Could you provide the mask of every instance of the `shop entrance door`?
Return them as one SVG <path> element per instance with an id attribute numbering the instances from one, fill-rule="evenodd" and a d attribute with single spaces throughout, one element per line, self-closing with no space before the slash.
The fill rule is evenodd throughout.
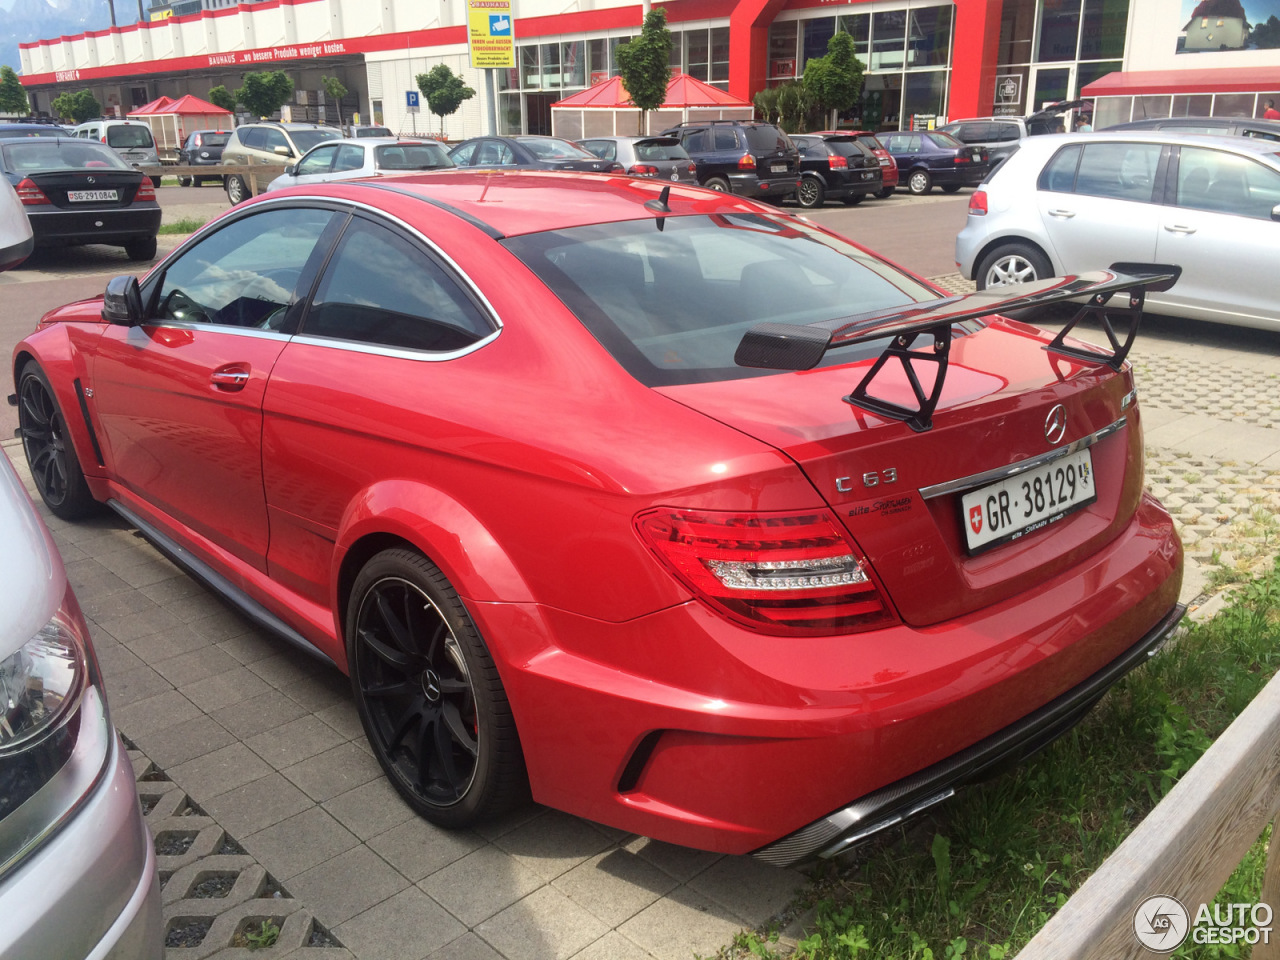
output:
<path id="1" fill-rule="evenodd" d="M 552 132 L 551 115 L 551 105 L 562 98 L 556 94 L 538 94 L 530 93 L 525 96 L 526 114 L 526 132 L 531 135 L 551 136 Z"/>
<path id="2" fill-rule="evenodd" d="M 1064 101 L 1075 98 L 1075 65 L 1061 67 L 1033 67 L 1030 76 L 1030 85 L 1032 93 L 1027 106 L 1027 113 L 1031 114 L 1043 109 L 1046 104 Z"/>

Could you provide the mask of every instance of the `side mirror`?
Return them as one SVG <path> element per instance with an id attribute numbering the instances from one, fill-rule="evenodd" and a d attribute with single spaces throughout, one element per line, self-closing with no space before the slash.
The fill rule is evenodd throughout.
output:
<path id="1" fill-rule="evenodd" d="M 110 280 L 106 288 L 101 316 L 105 320 L 110 323 L 128 326 L 139 325 L 143 319 L 143 310 L 138 282 L 136 276 L 119 276 Z"/>
<path id="2" fill-rule="evenodd" d="M 284 172 L 287 175 L 292 176 L 296 175 L 296 164 L 291 164 L 285 167 Z"/>
<path id="3" fill-rule="evenodd" d="M 1280 221 L 1280 204 L 1276 204 L 1272 209 L 1271 214 L 1271 219 L 1274 221 Z"/>
<path id="4" fill-rule="evenodd" d="M 276 154 L 285 157 L 290 157 L 294 156 L 292 151 L 287 145 L 277 145 L 273 151 Z"/>

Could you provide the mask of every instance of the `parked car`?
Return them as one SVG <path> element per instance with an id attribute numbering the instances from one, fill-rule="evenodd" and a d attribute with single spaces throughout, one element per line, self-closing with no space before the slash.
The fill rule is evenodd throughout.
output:
<path id="1" fill-rule="evenodd" d="M 1271 262 L 1280 234 L 1280 163 L 1273 142 L 1242 137 L 1204 137 L 1173 132 L 1111 131 L 1029 141 L 972 196 L 966 225 L 957 238 L 955 257 L 961 271 L 981 288 L 1072 273 L 1119 261 L 1154 261 L 1181 265 L 1183 273 L 1175 288 L 1147 296 L 1147 308 L 1155 312 L 1271 329 L 1280 321 L 1280 279 Z"/>
<path id="2" fill-rule="evenodd" d="M 325 142 L 311 150 L 265 188 L 270 191 L 300 184 L 308 184 L 400 173 L 453 168 L 454 164 L 444 146 L 435 140 L 424 141 L 368 138 L 363 140 L 347 139 Z"/>
<path id="3" fill-rule="evenodd" d="M 0 139 L 20 137 L 57 137 L 70 135 L 62 128 L 54 125 L 17 122 L 0 123 Z"/>
<path id="4" fill-rule="evenodd" d="M 992 298 L 955 299 L 839 236 L 768 206 L 667 182 L 512 170 L 495 177 L 462 170 L 293 188 L 243 204 L 202 229 L 144 278 L 114 278 L 103 297 L 54 310 L 16 347 L 24 436 L 36 436 L 28 409 L 71 410 L 61 442 L 28 445 L 34 461 L 65 451 L 65 484 L 37 470 L 49 509 L 68 517 L 103 501 L 267 628 L 347 672 L 372 751 L 407 804 L 436 823 L 458 828 L 498 814 L 525 797 L 650 838 L 789 864 L 947 795 L 957 781 L 1066 730 L 1124 670 L 1145 659 L 1177 621 L 1182 551 L 1169 516 L 1142 489 L 1143 451 L 1131 370 L 1047 351 L 1052 337 L 996 317 L 956 325 L 951 318 L 998 309 Z M 904 328 L 934 310 L 927 341 L 948 340 L 957 379 L 930 414 L 851 408 L 845 398 Z M 757 369 L 778 327 L 810 350 L 806 372 Z M 853 308 L 876 341 L 811 352 Z M 1102 274 L 1060 286 L 1061 298 L 1142 282 Z M 756 789 L 766 781 L 805 779 L 804 790 Z M 890 380 L 873 392 L 902 400 Z"/>
<path id="5" fill-rule="evenodd" d="M 1280 142 L 1280 121 L 1248 117 L 1167 117 L 1146 119 L 1113 125 L 1104 129 L 1109 133 L 1128 130 L 1156 130 L 1180 134 L 1202 134 L 1218 136 L 1241 136 Z"/>
<path id="6" fill-rule="evenodd" d="M 122 246 L 131 260 L 149 260 L 155 257 L 161 213 L 151 180 L 125 162 L 113 149 L 95 141 L 67 138 L 23 138 L 0 140 L 0 172 L 15 189 L 29 219 L 37 246 L 75 245 L 93 243 Z"/>
<path id="7" fill-rule="evenodd" d="M 221 164 L 223 151 L 231 136 L 231 131 L 209 130 L 199 130 L 191 133 L 184 142 L 178 154 L 178 164 L 196 166 Z M 222 182 L 224 178 L 220 175 L 202 176 L 196 175 L 179 177 L 179 184 L 184 187 L 193 184 L 198 187 L 207 180 Z"/>
<path id="8" fill-rule="evenodd" d="M 357 138 L 374 137 L 378 138 L 387 137 L 395 137 L 395 133 L 388 127 L 380 125 L 353 125 L 350 129 L 350 134 L 351 138 Z"/>
<path id="9" fill-rule="evenodd" d="M 506 167 L 566 171 L 621 172 L 621 165 L 610 161 L 604 161 L 571 141 L 553 137 L 528 135 L 507 137 L 480 137 L 465 141 L 449 150 L 449 156 L 457 167 Z"/>
<path id="10" fill-rule="evenodd" d="M 985 147 L 993 168 L 1015 152 L 1027 137 L 1066 132 L 1064 116 L 1071 111 L 1088 111 L 1085 116 L 1091 116 L 1092 101 L 1074 100 L 1055 104 L 1026 117 L 1010 116 L 993 116 L 956 121 L 943 125 L 939 129 L 967 145 Z"/>
<path id="11" fill-rule="evenodd" d="M 677 137 L 696 164 L 698 182 L 709 189 L 779 202 L 794 196 L 799 185 L 799 156 L 795 147 L 781 130 L 772 124 L 754 121 L 715 120 L 682 124 L 665 131 L 664 135 Z"/>
<path id="12" fill-rule="evenodd" d="M 132 765 L 110 719 L 106 694 L 89 633 L 55 544 L 4 452 L 0 452 L 0 576 L 6 587 L 0 595 L 0 919 L 0 955 L 16 958 L 74 958 L 102 957 L 162 960 L 165 947 L 155 847 L 142 815 Z M 58 410 L 40 404 L 50 396 L 43 373 L 23 370 L 23 382 L 41 385 L 38 397 L 23 389 L 17 399 L 29 408 L 27 441 L 40 447 L 33 464 L 46 485 L 55 484 L 61 454 L 50 450 L 63 437 L 65 425 Z"/>
<path id="13" fill-rule="evenodd" d="M 145 122 L 116 119 L 102 118 L 82 123 L 73 128 L 72 136 L 102 142 L 117 152 L 124 161 L 133 166 L 160 166 L 160 161 L 151 129 Z M 159 187 L 161 178 L 155 175 L 151 180 L 153 187 Z"/>
<path id="14" fill-rule="evenodd" d="M 696 166 L 676 137 L 656 136 L 615 136 L 580 140 L 578 145 L 600 159 L 619 164 L 624 172 L 633 176 L 653 177 L 658 179 L 689 183 L 697 183 Z"/>
<path id="15" fill-rule="evenodd" d="M 11 269 L 25 261 L 35 247 L 31 225 L 24 208 L 13 186 L 7 178 L 0 176 L 0 271 Z"/>
<path id="16" fill-rule="evenodd" d="M 876 196 L 883 199 L 892 196 L 899 182 L 899 171 L 893 156 L 886 150 L 876 134 L 869 131 L 855 130 L 829 130 L 818 132 L 823 136 L 836 134 L 853 136 L 871 150 L 881 164 L 882 186 Z"/>
<path id="17" fill-rule="evenodd" d="M 308 123 L 285 123 L 270 121 L 243 124 L 236 127 L 224 148 L 222 161 L 224 165 L 277 165 L 301 156 L 319 143 L 341 138 L 341 133 L 334 128 Z M 229 200 L 234 206 L 253 194 L 249 178 L 237 174 L 227 174 L 224 183 Z M 259 181 L 260 189 L 265 189 L 264 181 Z"/>
<path id="18" fill-rule="evenodd" d="M 942 131 L 918 131 L 882 134 L 881 138 L 886 148 L 893 155 L 911 195 L 923 195 L 929 193 L 934 185 L 940 186 L 945 193 L 953 193 L 967 185 L 977 185 L 985 178 L 989 170 L 989 156 L 984 147 L 969 147 Z"/>
<path id="19" fill-rule="evenodd" d="M 879 161 L 870 148 L 853 136 L 837 134 L 792 135 L 790 139 L 798 150 L 802 178 L 796 197 L 800 206 L 808 208 L 821 206 L 827 198 L 840 200 L 847 205 L 859 204 L 867 194 L 877 194 L 882 188 L 882 179 Z"/>

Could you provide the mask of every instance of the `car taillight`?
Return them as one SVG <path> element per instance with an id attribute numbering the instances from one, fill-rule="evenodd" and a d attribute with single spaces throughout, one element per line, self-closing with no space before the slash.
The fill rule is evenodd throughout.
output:
<path id="1" fill-rule="evenodd" d="M 970 199 L 967 212 L 971 215 L 987 215 L 988 211 L 988 199 L 984 190 L 978 190 L 973 193 Z"/>
<path id="2" fill-rule="evenodd" d="M 846 157 L 838 155 L 829 155 L 828 159 L 829 165 L 829 169 L 848 169 L 848 161 Z"/>
<path id="3" fill-rule="evenodd" d="M 754 170 L 756 167 L 756 160 L 752 154 L 746 154 L 740 158 L 737 165 L 739 169 L 750 170 Z"/>
<path id="4" fill-rule="evenodd" d="M 37 185 L 29 178 L 24 178 L 16 187 L 17 194 L 23 205 L 39 205 L 52 203 L 51 201 Z"/>
<path id="5" fill-rule="evenodd" d="M 100 139 L 101 143 L 105 144 L 107 143 L 107 139 L 105 135 L 103 135 Z"/>
<path id="6" fill-rule="evenodd" d="M 653 176 L 658 174 L 658 170 L 656 166 L 644 164 L 635 164 L 626 172 L 636 176 Z"/>
<path id="7" fill-rule="evenodd" d="M 637 515 L 636 528 L 668 567 L 693 593 L 720 613 L 757 631 L 776 634 L 829 634 L 864 631 L 897 622 L 850 540 L 845 536 L 834 517 L 826 510 L 785 513 L 741 513 L 660 508 Z"/>
<path id="8" fill-rule="evenodd" d="M 689 163 L 687 170 L 691 175 L 696 174 L 696 165 L 693 163 Z"/>
<path id="9" fill-rule="evenodd" d="M 154 187 L 151 181 L 148 177 L 144 177 L 140 186 L 134 196 L 134 201 L 152 201 L 156 200 L 156 196 Z"/>
<path id="10" fill-rule="evenodd" d="M 971 157 L 967 154 L 957 155 L 954 158 L 954 163 L 957 164 L 967 163 L 971 161 Z"/>

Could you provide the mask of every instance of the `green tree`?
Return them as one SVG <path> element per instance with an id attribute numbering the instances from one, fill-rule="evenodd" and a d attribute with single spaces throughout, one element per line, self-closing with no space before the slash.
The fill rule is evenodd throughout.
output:
<path id="1" fill-rule="evenodd" d="M 786 82 L 777 87 L 777 103 L 778 123 L 786 133 L 799 133 L 810 129 L 813 119 L 817 112 L 817 106 L 815 100 L 803 84 L 798 82 Z"/>
<path id="2" fill-rule="evenodd" d="M 804 68 L 803 85 L 818 109 L 827 112 L 831 111 L 844 112 L 854 107 L 858 102 L 862 88 L 864 67 L 855 54 L 854 41 L 849 34 L 842 31 L 835 34 L 828 42 L 828 53 L 823 57 L 809 59 Z"/>
<path id="3" fill-rule="evenodd" d="M 243 74 L 243 85 L 234 92 L 235 101 L 244 105 L 254 117 L 268 117 L 277 111 L 292 98 L 294 91 L 294 83 L 284 71 L 263 71 Z"/>
<path id="4" fill-rule="evenodd" d="M 21 116 L 25 116 L 30 113 L 29 98 L 18 77 L 14 70 L 7 66 L 0 66 L 0 113 Z"/>
<path id="5" fill-rule="evenodd" d="M 327 97 L 332 98 L 336 104 L 336 122 L 340 127 L 342 122 L 342 100 L 346 95 L 348 91 L 344 84 L 336 77 L 322 76 L 321 80 L 323 89 Z"/>
<path id="6" fill-rule="evenodd" d="M 672 42 L 670 31 L 666 28 L 666 14 L 663 8 L 653 7 L 644 19 L 640 35 L 617 47 L 616 56 L 620 76 L 633 104 L 640 110 L 638 134 L 645 134 L 646 113 L 657 109 L 664 103 L 670 76 L 670 53 Z"/>
<path id="7" fill-rule="evenodd" d="M 73 93 L 69 92 L 63 93 L 53 100 L 51 105 L 52 111 L 60 117 L 75 123 L 79 123 L 98 117 L 102 115 L 102 108 L 100 103 L 88 88 Z"/>
<path id="8" fill-rule="evenodd" d="M 756 93 L 753 99 L 753 104 L 760 113 L 762 120 L 775 124 L 779 122 L 778 103 L 779 96 L 777 87 L 766 87 Z"/>
<path id="9" fill-rule="evenodd" d="M 417 75 L 416 83 L 425 100 L 430 111 L 440 117 L 442 135 L 444 132 L 444 118 L 456 112 L 463 102 L 475 96 L 476 91 L 464 83 L 460 76 L 454 74 L 447 64 L 434 65 L 429 72 Z"/>
<path id="10" fill-rule="evenodd" d="M 235 96 L 222 85 L 218 85 L 211 88 L 208 95 L 209 102 L 230 112 L 234 113 L 236 109 L 237 103 Z"/>

